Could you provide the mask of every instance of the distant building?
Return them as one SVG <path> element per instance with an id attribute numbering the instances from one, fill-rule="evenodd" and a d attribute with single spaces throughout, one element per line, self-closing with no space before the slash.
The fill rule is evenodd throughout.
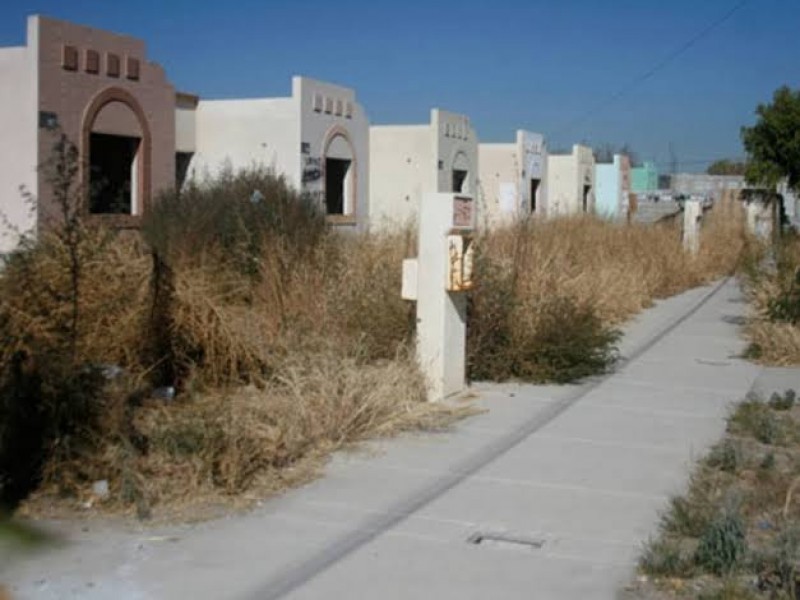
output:
<path id="1" fill-rule="evenodd" d="M 632 192 L 636 194 L 644 194 L 653 193 L 658 190 L 659 176 L 658 171 L 654 162 L 644 162 L 641 166 L 632 168 L 631 173 L 631 184 Z"/>
<path id="2" fill-rule="evenodd" d="M 383 125 L 370 127 L 370 227 L 377 229 L 415 221 L 419 213 L 419 206 L 424 194 L 430 192 L 460 192 L 474 197 L 477 193 L 478 153 L 478 138 L 467 117 L 438 109 L 432 109 L 429 123 L 418 125 Z"/>
<path id="3" fill-rule="evenodd" d="M 548 216 L 569 215 L 594 212 L 595 208 L 595 165 L 594 156 L 591 148 L 580 145 L 574 145 L 571 154 L 549 154 L 548 159 L 548 168 L 547 212 Z"/>
<path id="4" fill-rule="evenodd" d="M 630 159 L 625 155 L 616 154 L 613 158 L 613 162 L 595 165 L 596 191 L 596 212 L 599 216 L 613 220 L 623 220 L 627 219 L 630 207 L 631 185 L 631 172 Z"/>
<path id="5" fill-rule="evenodd" d="M 671 181 L 671 187 L 673 194 L 690 196 L 697 195 L 719 199 L 724 192 L 731 191 L 739 191 L 745 188 L 745 179 L 743 176 L 729 175 L 716 175 L 680 173 L 672 176 Z"/>
<path id="6" fill-rule="evenodd" d="M 481 222 L 491 226 L 529 215 L 546 215 L 547 159 L 547 148 L 542 134 L 519 130 L 514 143 L 505 143 L 479 144 L 480 178 L 479 176 Z"/>
<path id="7" fill-rule="evenodd" d="M 258 165 L 274 168 L 278 174 L 283 174 L 296 189 L 315 198 L 331 224 L 351 228 L 366 228 L 369 208 L 369 123 L 363 108 L 357 103 L 355 92 L 348 88 L 297 76 L 292 79 L 292 93 L 291 97 L 223 100 L 199 100 L 196 112 L 196 152 L 189 165 L 190 176 L 214 175 L 224 168 L 240 169 Z"/>
<path id="8" fill-rule="evenodd" d="M 121 227 L 136 227 L 159 190 L 175 187 L 177 139 L 181 139 L 181 151 L 192 152 L 192 133 L 181 129 L 192 126 L 177 116 L 178 104 L 189 111 L 197 98 L 184 94 L 177 95 L 160 66 L 148 60 L 144 43 L 139 39 L 39 16 L 28 18 L 26 46 L 0 48 L 0 207 L 14 230 L 36 232 L 57 215 L 46 170 L 36 169 L 50 160 L 54 143 L 62 133 L 78 148 L 79 182 L 87 192 L 85 210 L 91 218 Z M 19 240 L 13 231 L 0 231 L 0 253 L 10 252 Z M 32 213 L 20 195 L 19 186 L 24 186 L 37 200 L 36 211 Z"/>

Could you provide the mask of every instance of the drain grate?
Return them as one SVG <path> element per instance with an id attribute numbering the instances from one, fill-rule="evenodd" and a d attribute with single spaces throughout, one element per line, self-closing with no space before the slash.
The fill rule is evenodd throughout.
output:
<path id="1" fill-rule="evenodd" d="M 542 548 L 547 540 L 538 537 L 521 534 L 511 533 L 487 532 L 474 532 L 467 540 L 468 543 L 474 545 L 498 547 L 503 548 L 523 549 L 536 550 Z"/>

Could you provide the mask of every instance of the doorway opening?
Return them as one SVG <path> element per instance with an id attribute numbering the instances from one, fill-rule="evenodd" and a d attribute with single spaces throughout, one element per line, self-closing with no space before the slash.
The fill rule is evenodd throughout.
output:
<path id="1" fill-rule="evenodd" d="M 350 195 L 350 172 L 352 165 L 352 161 L 343 159 L 333 158 L 326 158 L 325 165 L 325 206 L 327 215 L 343 215 L 347 214 L 347 199 Z"/>
<path id="2" fill-rule="evenodd" d="M 541 179 L 530 179 L 530 212 L 535 214 L 537 207 L 537 194 Z"/>
<path id="3" fill-rule="evenodd" d="M 583 185 L 582 207 L 584 213 L 588 212 L 588 207 L 589 195 L 592 188 L 588 185 Z"/>
<path id="4" fill-rule="evenodd" d="M 452 192 L 459 193 L 466 193 L 466 185 L 468 173 L 469 172 L 465 170 L 455 169 L 452 172 Z"/>
<path id="5" fill-rule="evenodd" d="M 90 176 L 89 180 L 90 210 L 91 214 L 136 214 L 138 199 L 138 154 L 141 138 L 97 133 L 90 133 Z"/>
<path id="6" fill-rule="evenodd" d="M 181 190 L 186 180 L 193 155 L 191 152 L 176 152 L 175 157 L 175 182 L 177 190 Z"/>

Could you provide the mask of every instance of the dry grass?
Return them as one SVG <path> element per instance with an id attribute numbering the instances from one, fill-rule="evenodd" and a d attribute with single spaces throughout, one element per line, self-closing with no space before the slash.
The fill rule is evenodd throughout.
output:
<path id="1" fill-rule="evenodd" d="M 479 376 L 493 378 L 518 377 L 535 381 L 553 379 L 550 368 L 541 368 L 541 361 L 530 342 L 554 339 L 570 331 L 570 325 L 580 320 L 585 325 L 573 333 L 573 342 L 565 340 L 562 354 L 554 362 L 579 366 L 589 362 L 589 369 L 568 369 L 573 375 L 582 376 L 606 367 L 613 343 L 612 329 L 652 303 L 654 299 L 668 296 L 732 273 L 738 263 L 745 239 L 741 206 L 732 198 L 724 198 L 707 216 L 702 235 L 700 252 L 695 258 L 682 249 L 680 222 L 649 226 L 613 224 L 589 217 L 523 222 L 489 233 L 480 240 L 478 288 L 472 299 L 474 309 L 471 315 L 471 365 L 485 363 L 487 354 L 497 358 L 498 368 L 478 371 Z M 594 354 L 581 353 L 580 349 L 593 346 L 599 351 Z M 519 368 L 508 371 L 502 367 L 510 362 L 519 363 Z"/>

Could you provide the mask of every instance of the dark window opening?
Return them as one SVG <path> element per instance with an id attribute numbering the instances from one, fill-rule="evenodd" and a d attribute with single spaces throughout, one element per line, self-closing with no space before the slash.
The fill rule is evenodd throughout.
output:
<path id="1" fill-rule="evenodd" d="M 350 160 L 326 158 L 325 165 L 325 203 L 326 213 L 330 215 L 341 215 L 345 214 L 345 205 L 346 181 L 351 164 Z"/>
<path id="2" fill-rule="evenodd" d="M 134 184 L 136 178 L 135 161 L 139 145 L 139 138 L 92 133 L 90 139 L 90 212 L 97 214 L 133 214 L 136 190 Z"/>
<path id="3" fill-rule="evenodd" d="M 533 213 L 536 211 L 537 205 L 537 194 L 541 179 L 530 179 L 530 212 Z"/>
<path id="4" fill-rule="evenodd" d="M 185 183 L 193 153 L 185 152 L 177 152 L 175 156 L 175 177 L 176 189 L 180 190 Z"/>
<path id="5" fill-rule="evenodd" d="M 591 190 L 591 186 L 587 185 L 583 185 L 583 193 L 582 204 L 584 213 L 588 212 L 588 204 L 589 194 Z"/>
<path id="6" fill-rule="evenodd" d="M 468 172 L 464 170 L 460 170 L 454 169 L 452 172 L 452 192 L 461 193 L 466 192 L 465 188 Z"/>

